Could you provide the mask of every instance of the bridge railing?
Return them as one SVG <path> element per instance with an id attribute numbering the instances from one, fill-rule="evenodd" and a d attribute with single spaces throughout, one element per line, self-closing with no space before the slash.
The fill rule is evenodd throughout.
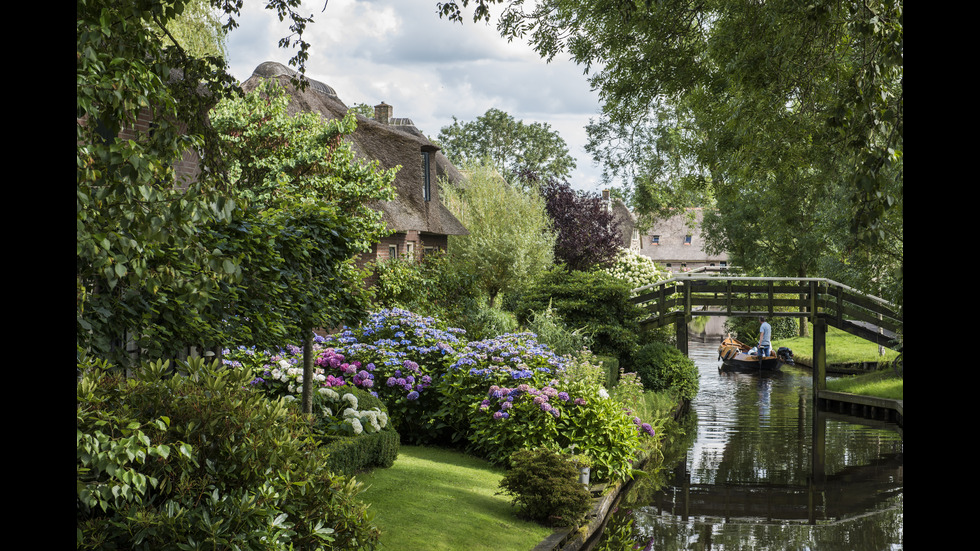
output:
<path id="1" fill-rule="evenodd" d="M 830 325 L 887 347 L 901 349 L 896 337 L 902 330 L 903 318 L 897 307 L 885 300 L 862 293 L 845 285 L 823 278 L 774 278 L 697 275 L 684 275 L 633 290 L 633 301 L 642 311 L 641 324 L 654 327 L 688 322 L 694 316 L 712 316 L 741 317 L 765 315 L 769 317 L 805 317 L 811 320 L 823 319 Z"/>

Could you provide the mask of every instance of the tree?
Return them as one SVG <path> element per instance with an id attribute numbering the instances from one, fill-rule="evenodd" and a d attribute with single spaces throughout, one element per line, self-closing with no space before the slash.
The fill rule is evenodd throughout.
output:
<path id="1" fill-rule="evenodd" d="M 204 116 L 215 102 L 236 92 L 237 86 L 220 57 L 198 55 L 174 42 L 169 29 L 188 4 L 185 0 L 161 0 L 135 3 L 119 0 L 79 0 L 76 5 L 77 52 L 76 123 L 76 343 L 80 353 L 91 353 L 127 367 L 131 360 L 124 347 L 129 338 L 150 355 L 168 354 L 190 344 L 209 347 L 224 344 L 214 338 L 214 319 L 219 319 L 221 300 L 228 288 L 241 282 L 240 258 L 216 247 L 207 229 L 230 223 L 236 209 L 216 177 L 223 173 L 216 135 Z M 266 6 L 292 21 L 291 36 L 279 41 L 282 47 L 299 47 L 291 62 L 303 73 L 309 45 L 302 38 L 308 20 L 295 13 L 292 0 L 271 0 Z M 194 180 L 178 181 L 174 166 L 188 151 L 199 153 L 203 170 Z M 227 18 L 223 30 L 233 29 L 241 2 L 209 1 Z M 152 113 L 153 127 L 120 139 L 123 129 L 137 129 L 137 118 L 144 112 Z"/>
<path id="2" fill-rule="evenodd" d="M 354 265 L 357 254 L 364 253 L 387 232 L 380 213 L 367 205 L 372 201 L 393 199 L 395 170 L 379 170 L 377 162 L 367 163 L 356 159 L 350 142 L 344 139 L 356 130 L 356 120 L 353 112 L 339 120 L 323 121 L 316 112 L 288 113 L 289 94 L 272 79 L 240 98 L 223 100 L 212 113 L 212 124 L 220 134 L 228 168 L 228 193 L 240 204 L 240 223 L 250 223 L 258 240 L 238 238 L 224 244 L 248 261 L 243 262 L 243 284 L 232 292 L 232 302 L 238 305 L 235 322 L 255 329 L 246 332 L 254 336 L 248 344 L 272 348 L 301 335 L 307 351 L 304 355 L 305 366 L 303 410 L 309 414 L 311 405 L 312 360 L 310 346 L 314 328 L 354 324 L 365 317 L 369 301 Z"/>
<path id="3" fill-rule="evenodd" d="M 542 196 L 535 192 L 526 192 L 509 185 L 493 168 L 481 165 L 466 167 L 467 179 L 459 188 L 447 185 L 442 187 L 442 197 L 447 207 L 470 232 L 466 236 L 450 236 L 448 251 L 457 267 L 471 276 L 493 306 L 499 294 L 527 282 L 552 264 L 555 237 L 552 232 Z"/>
<path id="4" fill-rule="evenodd" d="M 732 2 L 683 0 L 676 2 L 621 2 L 617 0 L 544 0 L 527 9 L 524 2 L 506 3 L 497 23 L 503 37 L 525 39 L 547 60 L 564 51 L 590 72 L 590 82 L 603 99 L 603 128 L 594 138 L 646 135 L 655 136 L 658 147 L 639 157 L 640 186 L 655 185 L 649 196 L 656 197 L 684 183 L 720 187 L 764 184 L 774 173 L 786 178 L 784 153 L 792 148 L 791 157 L 803 158 L 810 144 L 821 144 L 826 157 L 802 168 L 824 176 L 798 181 L 817 182 L 824 188 L 831 176 L 846 184 L 842 192 L 823 196 L 844 201 L 836 205 L 847 212 L 850 249 L 895 250 L 888 211 L 901 212 L 903 164 L 903 4 L 901 0 Z M 461 8 L 474 4 L 474 20 L 489 20 L 492 0 L 465 0 L 438 4 L 441 15 L 461 22 Z M 663 179 L 648 155 L 664 157 L 669 167 L 696 168 L 679 179 Z M 650 145 L 645 140 L 625 143 L 632 147 Z"/>
<path id="5" fill-rule="evenodd" d="M 562 262 L 572 270 L 586 270 L 611 264 L 623 243 L 623 237 L 613 213 L 598 194 L 573 190 L 567 182 L 552 180 L 543 186 L 541 193 L 545 199 L 547 213 L 551 220 L 556 234 L 555 247 L 555 259 Z"/>
<path id="6" fill-rule="evenodd" d="M 557 131 L 553 131 L 547 123 L 535 123 L 526 124 L 522 121 L 515 121 L 512 116 L 492 107 L 485 114 L 470 122 L 462 123 L 454 117 L 452 124 L 441 129 L 437 139 L 449 159 L 455 164 L 479 163 L 487 160 L 507 181 L 523 183 L 522 174 L 533 173 L 544 179 L 551 178 L 562 179 L 567 178 L 575 167 L 574 159 L 570 155 L 566 144 Z"/>

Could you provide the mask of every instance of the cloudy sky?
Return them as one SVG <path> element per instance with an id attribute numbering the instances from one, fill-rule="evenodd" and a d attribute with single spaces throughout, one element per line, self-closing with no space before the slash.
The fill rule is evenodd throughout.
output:
<path id="1" fill-rule="evenodd" d="M 586 138 L 584 127 L 599 111 L 597 95 L 591 90 L 581 68 L 561 57 L 547 64 L 525 44 L 509 43 L 498 35 L 493 24 L 474 23 L 469 18 L 463 25 L 440 18 L 436 12 L 437 0 L 329 0 L 324 11 L 325 0 L 304 0 L 300 15 L 313 15 L 315 23 L 308 27 L 304 38 L 312 45 L 306 75 L 333 87 L 348 106 L 358 103 L 375 105 L 383 101 L 393 106 L 395 117 L 409 117 L 421 131 L 434 138 L 442 127 L 450 125 L 454 116 L 461 121 L 471 121 L 495 107 L 526 123 L 547 123 L 564 138 L 578 165 L 570 180 L 576 189 L 595 191 L 601 190 L 600 172 L 584 149 Z M 267 60 L 286 64 L 295 51 L 278 47 L 279 39 L 289 34 L 287 26 L 257 2 L 246 2 L 237 28 L 229 36 L 228 45 L 231 74 L 245 81 L 257 65 Z"/>

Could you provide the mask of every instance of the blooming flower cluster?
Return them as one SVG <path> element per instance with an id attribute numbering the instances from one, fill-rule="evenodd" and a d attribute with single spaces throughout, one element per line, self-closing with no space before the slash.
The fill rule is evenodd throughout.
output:
<path id="1" fill-rule="evenodd" d="M 534 379 L 543 375 L 552 375 L 564 369 L 564 359 L 551 351 L 546 345 L 537 342 L 536 337 L 533 333 L 513 333 L 482 341 L 470 342 L 449 368 L 454 369 L 466 369 L 470 374 L 488 379 L 507 378 L 515 380 Z"/>
<path id="2" fill-rule="evenodd" d="M 631 249 L 621 248 L 614 260 L 613 264 L 603 270 L 608 274 L 626 283 L 634 289 L 665 280 L 670 278 L 670 272 L 664 268 L 658 267 L 653 260 Z"/>
<path id="3" fill-rule="evenodd" d="M 362 367 L 361 361 L 346 362 L 346 357 L 332 348 L 328 348 L 319 353 L 314 362 L 319 369 L 329 373 L 323 386 L 343 386 L 348 380 L 355 386 L 366 389 L 371 389 L 374 385 L 374 376 L 375 364 L 368 363 Z M 336 374 L 328 372 L 333 370 Z"/>
<path id="4" fill-rule="evenodd" d="M 481 402 L 480 409 L 485 411 L 495 404 L 500 408 L 493 413 L 493 418 L 497 420 L 510 418 L 512 408 L 523 399 L 529 400 L 540 410 L 557 418 L 561 417 L 562 406 L 583 405 L 587 403 L 584 398 L 572 399 L 567 392 L 557 390 L 549 385 L 539 389 L 535 388 L 525 383 L 522 383 L 512 388 L 502 387 L 495 385 L 491 386 L 486 398 Z"/>
<path id="5" fill-rule="evenodd" d="M 340 355 L 350 362 L 372 367 L 367 372 L 375 378 L 374 390 L 380 395 L 392 399 L 418 400 L 423 392 L 432 385 L 434 376 L 448 359 L 455 357 L 457 350 L 465 346 L 459 337 L 465 332 L 460 329 L 440 327 L 437 320 L 400 309 L 385 309 L 371 314 L 368 320 L 358 328 L 346 328 L 338 334 L 326 337 L 326 343 L 332 346 L 335 353 Z"/>
<path id="6" fill-rule="evenodd" d="M 640 435 L 645 434 L 651 436 L 655 436 L 655 432 L 651 425 L 642 421 L 639 417 L 634 417 L 632 422 L 636 425 Z"/>
<path id="7" fill-rule="evenodd" d="M 340 394 L 330 387 L 323 387 L 317 391 L 328 403 L 332 404 L 341 412 L 338 416 L 331 407 L 325 406 L 321 408 L 321 413 L 327 418 L 335 418 L 340 429 L 355 435 L 379 432 L 387 426 L 388 420 L 388 415 L 377 407 L 366 410 L 359 410 L 357 397 L 350 393 Z"/>
<path id="8" fill-rule="evenodd" d="M 393 375 L 387 379 L 386 384 L 389 387 L 398 388 L 407 391 L 406 398 L 411 401 L 417 400 L 420 392 L 432 385 L 432 379 L 430 375 L 422 374 L 418 364 L 410 360 L 405 360 L 402 365 L 404 372 L 400 369 L 394 371 Z"/>

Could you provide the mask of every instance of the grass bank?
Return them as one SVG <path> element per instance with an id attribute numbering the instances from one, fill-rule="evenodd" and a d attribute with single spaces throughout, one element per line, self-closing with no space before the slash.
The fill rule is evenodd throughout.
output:
<path id="1" fill-rule="evenodd" d="M 891 363 L 899 353 L 886 348 L 884 356 L 878 356 L 878 346 L 874 343 L 834 328 L 828 328 L 827 339 L 827 364 L 851 364 L 867 362 Z M 827 383 L 828 390 L 891 399 L 903 400 L 903 378 L 897 375 L 894 370 L 883 365 L 883 369 L 866 374 L 829 379 Z M 774 347 L 786 346 L 792 349 L 795 357 L 809 361 L 813 355 L 812 337 L 798 337 L 774 342 Z"/>
<path id="2" fill-rule="evenodd" d="M 454 451 L 428 447 L 402 446 L 398 458 L 392 467 L 356 476 L 367 488 L 361 495 L 362 500 L 371 505 L 375 523 L 382 531 L 381 549 L 403 551 L 450 551 L 465 550 L 525 551 L 531 549 L 552 533 L 551 529 L 516 517 L 508 497 L 496 494 L 505 471 L 479 459 Z"/>
<path id="3" fill-rule="evenodd" d="M 886 348 L 883 356 L 878 356 L 878 346 L 869 341 L 829 326 L 827 334 L 827 363 L 832 364 L 848 364 L 879 361 L 890 362 L 897 356 L 897 352 Z M 798 337 L 789 339 L 783 339 L 773 343 L 774 348 L 785 346 L 793 350 L 794 356 L 798 358 L 809 359 L 813 358 L 813 348 L 812 337 Z"/>

